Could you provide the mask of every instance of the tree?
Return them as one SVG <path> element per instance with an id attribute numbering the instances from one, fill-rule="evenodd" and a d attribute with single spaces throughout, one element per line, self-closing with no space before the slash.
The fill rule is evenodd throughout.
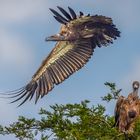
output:
<path id="1" fill-rule="evenodd" d="M 36 140 L 39 136 L 41 140 L 96 140 L 140 140 L 140 122 L 138 119 L 136 124 L 135 131 L 133 134 L 128 134 L 120 133 L 117 128 L 113 127 L 114 123 L 114 117 L 112 116 L 105 115 L 105 107 L 102 105 L 93 106 L 89 107 L 89 102 L 90 101 L 86 100 L 78 104 L 72 104 L 60 105 L 56 104 L 49 107 L 53 110 L 52 111 L 48 111 L 44 109 L 41 109 L 39 113 L 42 119 L 38 120 L 34 118 L 29 119 L 23 116 L 19 116 L 18 120 L 8 126 L 0 126 L 0 134 L 3 135 L 7 135 L 14 134 L 17 139 L 21 140 L 29 139 L 32 140 Z M 107 101 L 108 102 L 115 99 L 116 100 L 120 95 L 121 89 L 117 90 L 115 84 L 113 83 L 108 83 L 109 82 L 105 83 L 105 85 L 110 88 L 110 93 L 106 94 L 108 95 L 102 98 L 103 101 Z"/>

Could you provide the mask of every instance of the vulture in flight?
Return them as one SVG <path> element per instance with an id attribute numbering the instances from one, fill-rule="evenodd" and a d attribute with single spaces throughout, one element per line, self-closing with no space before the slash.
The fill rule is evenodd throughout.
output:
<path id="1" fill-rule="evenodd" d="M 50 53 L 45 59 L 28 84 L 21 88 L 5 95 L 9 97 L 15 99 L 10 103 L 13 103 L 21 99 L 23 99 L 19 105 L 20 107 L 25 101 L 30 100 L 35 96 L 35 103 L 37 103 L 38 99 L 43 97 L 43 96 L 48 94 L 54 87 L 62 82 L 75 72 L 82 68 L 88 61 L 91 57 L 96 47 L 108 46 L 111 43 L 118 37 L 120 36 L 120 33 L 116 27 L 113 23 L 111 18 L 100 15 L 84 15 L 82 11 L 77 15 L 73 9 L 69 7 L 67 11 L 57 5 L 59 12 L 55 10 L 50 8 L 50 10 L 53 14 L 54 18 L 61 24 L 60 32 L 58 34 L 50 36 L 51 37 L 46 38 L 46 41 L 55 41 L 56 45 Z"/>
<path id="2" fill-rule="evenodd" d="M 119 131 L 122 132 L 129 132 L 129 133 L 133 132 L 135 121 L 139 116 L 140 118 L 140 100 L 138 94 L 138 90 L 140 85 L 138 81 L 134 81 L 132 85 L 133 91 L 133 92 L 129 94 L 127 98 L 126 98 L 122 96 L 119 97 L 116 104 L 115 111 L 115 126 L 118 127 Z"/>

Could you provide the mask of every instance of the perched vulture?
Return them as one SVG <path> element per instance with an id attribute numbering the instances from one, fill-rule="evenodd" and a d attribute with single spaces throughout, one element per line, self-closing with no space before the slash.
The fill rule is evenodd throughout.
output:
<path id="1" fill-rule="evenodd" d="M 116 102 L 115 113 L 115 126 L 118 127 L 119 131 L 124 132 L 129 132 L 129 133 L 133 132 L 135 121 L 139 116 L 140 118 L 140 100 L 138 95 L 139 83 L 138 81 L 134 81 L 132 85 L 133 89 L 133 92 L 129 94 L 127 98 L 126 98 L 122 96 L 119 97 L 117 103 Z"/>
<path id="2" fill-rule="evenodd" d="M 48 94 L 54 87 L 54 86 L 59 84 L 62 82 L 75 72 L 82 68 L 88 61 L 92 55 L 96 47 L 107 46 L 111 43 L 113 43 L 113 40 L 120 36 L 120 33 L 113 23 L 111 18 L 100 15 L 96 15 L 92 16 L 90 14 L 86 15 L 84 15 L 81 11 L 78 16 L 72 8 L 68 7 L 68 12 L 62 8 L 58 6 L 57 5 L 58 10 L 62 13 L 60 13 L 55 10 L 50 8 L 50 10 L 53 14 L 55 19 L 61 24 L 60 32 L 57 34 L 46 38 L 46 41 L 56 41 L 56 44 L 54 48 L 50 53 L 44 60 L 39 68 L 33 76 L 30 82 L 25 86 L 9 94 L 11 98 L 16 98 L 10 103 L 13 103 L 21 99 L 23 99 L 21 103 L 18 105 L 21 106 L 25 101 L 32 99 L 35 94 L 35 104 L 41 96 L 41 99 L 43 96 Z"/>

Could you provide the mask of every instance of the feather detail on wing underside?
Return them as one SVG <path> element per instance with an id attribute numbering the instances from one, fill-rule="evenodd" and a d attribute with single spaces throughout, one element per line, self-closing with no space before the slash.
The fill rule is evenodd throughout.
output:
<path id="1" fill-rule="evenodd" d="M 34 95 L 36 95 L 35 102 L 36 103 L 41 96 L 41 98 L 45 95 L 50 91 L 53 89 L 54 85 L 58 85 L 59 84 L 66 79 L 72 74 L 77 71 L 84 66 L 91 56 L 93 52 L 93 48 L 90 42 L 82 41 L 73 43 L 62 41 L 64 42 L 58 42 L 55 47 L 50 54 L 42 63 L 42 64 L 35 74 L 33 76 L 31 82 L 21 90 L 17 92 L 14 94 L 12 93 L 10 97 L 11 98 L 16 98 L 15 100 L 10 103 L 13 103 L 23 98 L 24 98 L 20 105 L 18 106 L 21 106 L 24 102 L 28 100 L 28 99 L 31 100 Z"/>

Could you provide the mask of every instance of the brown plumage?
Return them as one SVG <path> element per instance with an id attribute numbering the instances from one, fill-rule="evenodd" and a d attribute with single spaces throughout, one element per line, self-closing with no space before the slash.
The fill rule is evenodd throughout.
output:
<path id="1" fill-rule="evenodd" d="M 133 89 L 133 92 L 129 94 L 127 98 L 126 98 L 122 96 L 119 97 L 116 104 L 115 111 L 115 126 L 118 127 L 119 131 L 127 133 L 126 132 L 132 133 L 135 125 L 133 124 L 135 124 L 135 120 L 139 117 L 140 117 L 140 100 L 138 95 L 139 83 L 138 81 L 134 81 L 132 85 Z"/>
<path id="2" fill-rule="evenodd" d="M 92 55 L 96 47 L 106 46 L 113 42 L 113 39 L 115 39 L 120 36 L 120 33 L 113 23 L 111 18 L 99 15 L 90 16 L 89 14 L 85 15 L 81 12 L 80 11 L 80 15 L 76 15 L 76 14 L 72 8 L 68 7 L 69 13 L 62 8 L 61 7 L 57 7 L 59 10 L 63 15 L 59 14 L 58 12 L 53 9 L 50 9 L 53 14 L 55 19 L 62 24 L 60 31 L 60 33 L 46 38 L 46 41 L 57 41 L 55 47 L 42 63 L 41 65 L 37 71 L 33 76 L 30 82 L 24 87 L 20 89 L 9 94 L 11 98 L 16 98 L 15 100 L 10 103 L 13 103 L 23 98 L 24 98 L 22 102 L 21 102 L 19 106 L 29 99 L 30 101 L 35 94 L 35 100 L 35 104 L 41 96 L 42 99 L 42 97 L 50 92 L 54 87 L 54 86 L 59 84 L 62 82 L 75 72 L 82 68 L 88 61 Z"/>

